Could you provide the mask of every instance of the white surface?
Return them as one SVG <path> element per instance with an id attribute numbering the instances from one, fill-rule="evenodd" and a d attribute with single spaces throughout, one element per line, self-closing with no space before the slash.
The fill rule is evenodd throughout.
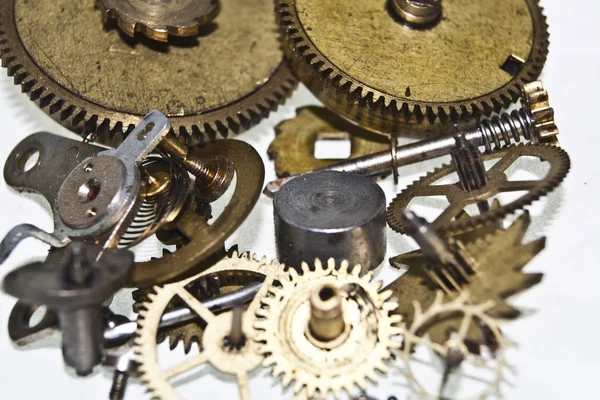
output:
<path id="1" fill-rule="evenodd" d="M 600 298 L 599 231 L 597 225 L 600 218 L 597 181 L 599 176 L 596 116 L 598 102 L 600 66 L 597 26 L 600 15 L 600 3 L 590 0 L 571 3 L 558 0 L 543 0 L 551 31 L 550 53 L 542 78 L 549 92 L 561 133 L 561 143 L 571 156 L 573 168 L 565 183 L 544 202 L 540 202 L 532 210 L 535 217 L 530 237 L 548 236 L 547 248 L 528 267 L 529 271 L 545 272 L 543 283 L 514 299 L 515 304 L 528 310 L 527 317 L 506 326 L 505 334 L 519 343 L 519 350 L 511 353 L 510 362 L 517 368 L 511 386 L 504 386 L 505 397 L 512 399 L 586 399 L 597 398 L 597 377 L 600 372 L 600 352 L 597 345 L 598 315 L 594 306 L 598 306 Z M 11 344 L 5 328 L 0 328 L 0 399 L 106 399 L 110 385 L 109 376 L 99 371 L 87 379 L 77 378 L 63 367 L 58 338 L 42 342 L 27 349 L 18 349 Z M 0 80 L 0 111 L 2 118 L 3 144 L 0 148 L 0 160 L 5 160 L 12 148 L 27 135 L 42 130 L 65 135 L 69 133 L 39 110 L 12 84 L 12 80 L 3 76 Z M 0 238 L 16 224 L 31 223 L 50 231 L 52 227 L 49 209 L 38 197 L 18 194 L 1 182 L 0 187 Z M 275 256 L 273 234 L 271 201 L 262 196 L 254 211 L 228 243 L 271 258 Z M 274 136 L 273 126 L 280 121 L 294 116 L 296 106 L 318 103 L 305 88 L 300 88 L 291 99 L 267 120 L 238 138 L 254 145 L 265 161 L 267 181 L 274 178 L 273 163 L 266 157 L 266 148 Z M 236 388 L 230 378 L 205 376 L 191 385 L 196 398 L 236 397 Z M 2 275 L 24 262 L 45 257 L 46 247 L 28 239 L 1 268 Z M 260 370 L 251 383 L 252 398 L 279 398 L 281 394 L 276 381 L 270 379 L 266 370 Z M 409 394 L 399 383 L 396 370 L 392 369 L 392 378 L 368 393 L 382 399 L 394 394 L 400 399 Z M 402 169 L 399 190 L 436 165 L 438 161 Z M 412 248 L 411 241 L 389 230 L 389 257 Z M 0 293 L 0 324 L 6 324 L 14 299 Z M 141 385 L 131 384 L 127 399 L 147 398 Z M 395 192 L 390 178 L 382 183 L 389 201 Z M 381 270 L 381 276 L 388 282 L 395 274 L 386 264 Z M 292 397 L 288 390 L 284 397 Z"/>

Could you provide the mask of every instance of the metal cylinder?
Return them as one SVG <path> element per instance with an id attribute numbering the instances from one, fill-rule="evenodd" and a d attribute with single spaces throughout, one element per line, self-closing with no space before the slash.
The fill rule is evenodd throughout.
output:
<path id="1" fill-rule="evenodd" d="M 345 322 L 343 317 L 342 300 L 338 288 L 330 285 L 323 285 L 312 293 L 310 299 L 310 307 L 311 313 L 309 321 L 309 330 L 314 337 L 321 341 L 327 342 L 336 339 L 344 332 L 345 326 Z"/>
<path id="2" fill-rule="evenodd" d="M 93 368 L 101 362 L 103 349 L 103 337 L 102 306 L 91 306 L 72 309 L 62 309 L 58 311 L 59 324 L 62 330 L 62 350 L 65 363 L 75 369 L 77 374 L 81 376 L 86 376 L 92 373 Z"/>
<path id="3" fill-rule="evenodd" d="M 324 262 L 333 257 L 338 265 L 345 259 L 352 265 L 361 265 L 363 273 L 375 268 L 384 260 L 386 249 L 385 217 L 386 201 L 384 191 L 370 178 L 349 173 L 334 171 L 322 171 L 301 176 L 284 185 L 277 193 L 274 200 L 274 213 L 277 254 L 279 261 L 300 270 L 302 261 L 312 264 L 317 257 Z"/>

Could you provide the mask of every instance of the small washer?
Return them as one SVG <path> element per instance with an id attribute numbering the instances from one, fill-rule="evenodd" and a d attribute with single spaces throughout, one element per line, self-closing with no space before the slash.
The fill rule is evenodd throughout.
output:
<path id="1" fill-rule="evenodd" d="M 371 178 L 343 172 L 331 171 L 322 171 L 302 175 L 285 184 L 277 193 L 274 200 L 274 213 L 277 256 L 280 262 L 299 270 L 303 260 L 311 265 L 316 257 L 324 261 L 333 257 L 338 265 L 341 261 L 346 260 L 352 265 L 361 264 L 363 274 L 375 268 L 383 261 L 386 251 L 386 223 L 385 218 L 386 200 L 384 192 Z"/>

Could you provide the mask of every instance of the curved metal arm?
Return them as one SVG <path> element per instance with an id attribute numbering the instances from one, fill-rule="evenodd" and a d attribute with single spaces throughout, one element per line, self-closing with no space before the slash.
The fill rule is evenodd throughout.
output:
<path id="1" fill-rule="evenodd" d="M 16 226 L 10 230 L 0 244 L 0 265 L 4 262 L 18 245 L 22 240 L 32 237 L 55 248 L 61 248 L 66 246 L 71 242 L 70 238 L 61 239 L 51 234 L 46 232 L 35 226 L 30 224 L 22 224 Z"/>

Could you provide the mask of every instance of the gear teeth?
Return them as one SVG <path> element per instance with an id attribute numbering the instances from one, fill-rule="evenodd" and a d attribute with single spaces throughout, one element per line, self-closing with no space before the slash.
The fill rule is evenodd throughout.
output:
<path id="1" fill-rule="evenodd" d="M 342 104 L 355 121 L 365 114 L 375 113 L 377 117 L 392 118 L 406 124 L 421 124 L 434 127 L 436 123 L 453 123 L 466 122 L 484 116 L 488 116 L 517 101 L 520 95 L 521 84 L 537 80 L 547 59 L 549 45 L 548 25 L 542 8 L 536 3 L 528 5 L 532 11 L 532 18 L 539 23 L 533 28 L 537 35 L 533 44 L 533 53 L 521 71 L 509 83 L 487 95 L 468 100 L 432 105 L 401 98 L 395 98 L 370 90 L 360 82 L 354 80 L 327 59 L 305 34 L 306 30 L 293 12 L 295 8 L 295 0 L 275 0 L 277 20 L 281 27 L 284 38 L 284 49 L 294 69 L 313 93 L 322 94 L 320 98 L 333 98 L 336 103 Z"/>

